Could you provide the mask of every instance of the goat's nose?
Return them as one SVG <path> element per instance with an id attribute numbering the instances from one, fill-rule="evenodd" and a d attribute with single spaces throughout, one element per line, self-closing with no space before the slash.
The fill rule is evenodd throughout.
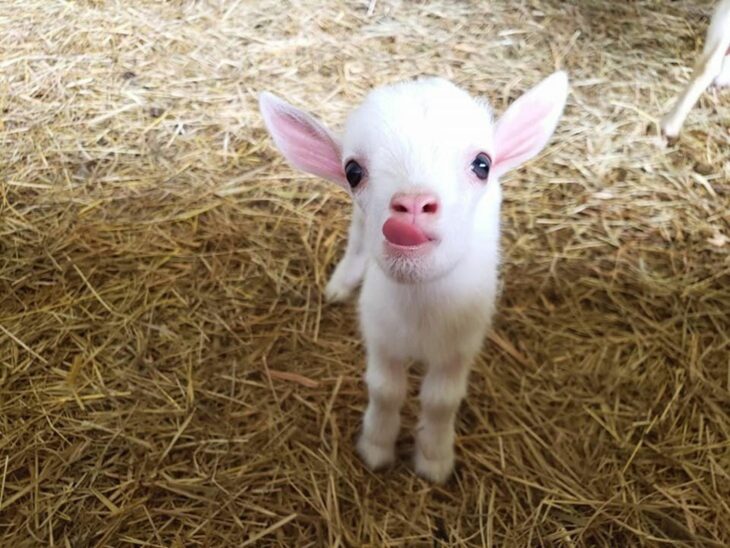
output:
<path id="1" fill-rule="evenodd" d="M 408 214 L 416 216 L 423 214 L 435 214 L 438 210 L 439 206 L 437 196 L 428 193 L 408 194 L 394 194 L 390 204 L 391 211 L 394 213 Z"/>

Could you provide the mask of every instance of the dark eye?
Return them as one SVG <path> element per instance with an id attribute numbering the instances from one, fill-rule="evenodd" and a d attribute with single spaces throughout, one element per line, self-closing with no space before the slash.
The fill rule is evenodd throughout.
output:
<path id="1" fill-rule="evenodd" d="M 479 153 L 471 164 L 472 170 L 480 180 L 486 180 L 488 177 L 491 165 L 491 159 L 487 154 L 483 153 Z"/>
<path id="2" fill-rule="evenodd" d="M 351 160 L 347 162 L 345 168 L 345 172 L 346 178 L 351 188 L 355 188 L 361 181 L 364 174 L 364 170 L 355 160 Z"/>

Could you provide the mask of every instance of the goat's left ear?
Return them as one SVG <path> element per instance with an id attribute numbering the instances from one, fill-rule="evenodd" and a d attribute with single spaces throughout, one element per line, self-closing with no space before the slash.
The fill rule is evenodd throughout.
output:
<path id="1" fill-rule="evenodd" d="M 565 71 L 557 71 L 513 102 L 497 123 L 495 134 L 495 155 L 492 168 L 497 176 L 522 164 L 536 155 L 544 148 L 555 129 L 564 108 L 568 93 L 568 78 Z"/>

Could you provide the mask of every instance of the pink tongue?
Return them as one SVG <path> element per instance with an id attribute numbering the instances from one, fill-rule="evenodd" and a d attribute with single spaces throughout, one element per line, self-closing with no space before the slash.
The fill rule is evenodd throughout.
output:
<path id="1" fill-rule="evenodd" d="M 390 218 L 384 224 L 382 230 L 385 237 L 390 243 L 401 246 L 416 246 L 427 242 L 428 238 L 421 230 L 412 224 L 403 222 L 394 218 Z"/>

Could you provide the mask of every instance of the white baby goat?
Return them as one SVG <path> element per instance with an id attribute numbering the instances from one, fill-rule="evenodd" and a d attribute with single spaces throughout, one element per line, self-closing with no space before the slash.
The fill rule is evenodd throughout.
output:
<path id="1" fill-rule="evenodd" d="M 330 300 L 343 300 L 362 282 L 359 310 L 367 357 L 366 380 L 370 397 L 357 450 L 373 470 L 393 462 L 400 421 L 400 409 L 406 394 L 407 363 L 418 359 L 428 367 L 420 390 L 421 414 L 417 432 L 415 466 L 420 475 L 437 482 L 446 481 L 453 468 L 454 417 L 466 390 L 470 365 L 479 351 L 494 312 L 498 283 L 501 192 L 498 177 L 536 155 L 546 145 L 563 111 L 568 91 L 567 74 L 558 71 L 513 103 L 495 125 L 488 103 L 476 100 L 445 79 L 429 78 L 378 88 L 349 117 L 341 139 L 311 116 L 266 92 L 260 95 L 260 110 L 274 142 L 294 167 L 337 183 L 351 195 L 355 206 L 346 250 L 325 291 Z"/>
<path id="2" fill-rule="evenodd" d="M 713 83 L 718 86 L 725 86 L 730 85 L 730 0 L 721 0 L 714 11 L 708 30 L 702 54 L 696 63 L 690 82 L 677 100 L 673 108 L 661 121 L 661 129 L 665 136 L 672 138 L 677 137 L 687 116 L 703 92 Z"/>

